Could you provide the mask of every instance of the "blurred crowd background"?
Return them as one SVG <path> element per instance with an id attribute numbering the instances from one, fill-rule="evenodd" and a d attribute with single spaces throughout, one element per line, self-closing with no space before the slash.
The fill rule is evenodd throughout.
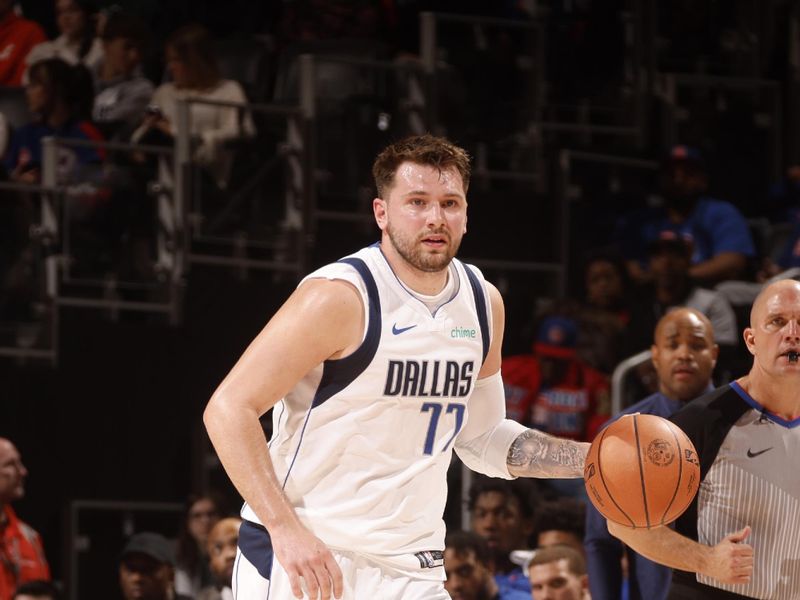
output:
<path id="1" fill-rule="evenodd" d="M 198 578 L 212 522 L 235 513 L 239 502 L 209 445 L 200 418 L 206 401 L 239 354 L 305 272 L 378 239 L 371 213 L 371 162 L 381 146 L 404 135 L 433 132 L 464 146 L 474 158 L 469 228 L 459 257 L 480 267 L 505 296 L 507 321 L 503 368 L 509 417 L 547 431 L 588 441 L 609 417 L 663 388 L 664 380 L 649 359 L 655 324 L 674 307 L 688 306 L 707 316 L 720 351 L 712 381 L 718 385 L 742 374 L 749 362 L 741 337 L 752 299 L 766 280 L 798 273 L 800 253 L 800 7 L 795 0 L 602 0 L 431 1 L 399 0 L 148 1 L 0 0 L 0 433 L 17 447 L 27 468 L 25 495 L 0 499 L 40 533 L 52 576 L 67 598 L 107 598 L 120 594 L 120 553 L 126 546 Z M 557 481 L 526 492 L 524 539 L 498 542 L 487 532 L 495 572 L 528 569 L 530 556 L 511 566 L 508 551 L 540 545 L 533 524 L 544 501 L 567 497 L 583 506 L 581 486 Z M 454 462 L 447 518 L 449 528 L 477 530 L 473 483 Z M 129 536 L 151 530 L 179 542 L 165 551 L 161 539 Z M 192 524 L 206 519 L 204 528 L 187 543 Z M 202 587 L 198 581 L 179 589 L 194 596 Z M 216 585 L 208 569 L 201 584 Z"/>

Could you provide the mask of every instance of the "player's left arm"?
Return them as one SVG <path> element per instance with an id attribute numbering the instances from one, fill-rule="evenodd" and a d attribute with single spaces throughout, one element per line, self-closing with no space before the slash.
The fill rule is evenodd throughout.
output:
<path id="1" fill-rule="evenodd" d="M 505 397 L 500 368 L 502 361 L 501 353 L 504 328 L 504 305 L 500 292 L 487 281 L 486 285 L 491 308 L 492 324 L 492 337 L 487 357 L 478 375 L 478 380 L 469 402 L 469 416 L 456 441 L 456 451 L 461 459 L 472 469 L 495 477 L 512 478 L 521 476 L 547 478 L 563 478 L 582 477 L 584 464 L 589 444 L 554 437 L 505 418 Z"/>

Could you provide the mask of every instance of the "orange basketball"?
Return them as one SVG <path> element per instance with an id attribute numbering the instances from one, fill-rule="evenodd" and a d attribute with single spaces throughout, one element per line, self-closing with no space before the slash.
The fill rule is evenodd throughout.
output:
<path id="1" fill-rule="evenodd" d="M 584 474 L 585 487 L 591 501 L 601 514 L 613 522 L 633 528 L 642 527 L 650 528 L 670 523 L 683 513 L 692 501 L 698 489 L 700 478 L 699 460 L 693 444 L 678 426 L 661 417 L 644 414 L 624 415 L 602 430 L 593 441 L 586 460 Z"/>

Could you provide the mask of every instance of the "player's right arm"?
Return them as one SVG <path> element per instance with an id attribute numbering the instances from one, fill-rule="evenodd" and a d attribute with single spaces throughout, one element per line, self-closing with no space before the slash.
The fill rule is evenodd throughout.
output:
<path id="1" fill-rule="evenodd" d="M 326 359 L 335 359 L 351 353 L 360 345 L 363 329 L 364 311 L 359 293 L 349 284 L 339 280 L 313 279 L 301 284 L 253 341 L 214 393 L 205 410 L 204 422 L 216 451 L 228 475 L 241 495 L 269 531 L 277 560 L 289 575 L 294 596 L 302 598 L 299 577 L 303 577 L 312 597 L 316 598 L 318 586 L 323 598 L 330 598 L 331 589 L 336 597 L 342 596 L 342 574 L 327 548 L 301 523 L 277 479 L 259 420 L 260 416 L 286 395 L 303 376 Z"/>
<path id="2" fill-rule="evenodd" d="M 627 527 L 608 521 L 609 532 L 642 555 L 656 562 L 675 569 L 702 574 L 723 583 L 734 584 L 745 584 L 751 580 L 753 569 L 753 548 L 743 541 L 750 535 L 750 527 L 746 526 L 740 531 L 730 534 L 713 547 L 696 542 L 665 526 L 649 529 Z"/>

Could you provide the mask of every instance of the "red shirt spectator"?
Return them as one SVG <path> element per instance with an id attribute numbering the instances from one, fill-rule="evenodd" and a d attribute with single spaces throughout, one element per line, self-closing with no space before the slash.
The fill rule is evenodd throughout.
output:
<path id="1" fill-rule="evenodd" d="M 576 355 L 577 327 L 572 319 L 555 316 L 546 318 L 541 324 L 534 347 L 534 354 L 508 357 L 503 360 L 502 371 L 505 388 L 508 417 L 535 428 L 566 438 L 589 441 L 608 417 L 609 385 L 607 377 L 581 361 Z"/>
<path id="2" fill-rule="evenodd" d="M 23 18 L 15 13 L 13 8 L 14 0 L 0 0 L 0 86 L 20 86 L 26 66 L 25 59 L 32 48 L 38 44 L 48 40 L 42 28 L 36 22 Z"/>
<path id="3" fill-rule="evenodd" d="M 24 483 L 28 473 L 15 446 L 9 439 L 0 438 L 0 600 L 11 600 L 18 585 L 27 581 L 41 579 L 50 580 L 50 573 L 38 533 L 29 526 L 18 519 L 10 504 L 24 496 Z"/>
<path id="4" fill-rule="evenodd" d="M 25 582 L 35 580 L 50 580 L 50 571 L 44 553 L 40 537 L 36 531 L 18 518 L 10 506 L 6 505 L 3 510 L 5 517 L 5 524 L 0 526 L 0 600 L 11 600 L 18 585 Z"/>

